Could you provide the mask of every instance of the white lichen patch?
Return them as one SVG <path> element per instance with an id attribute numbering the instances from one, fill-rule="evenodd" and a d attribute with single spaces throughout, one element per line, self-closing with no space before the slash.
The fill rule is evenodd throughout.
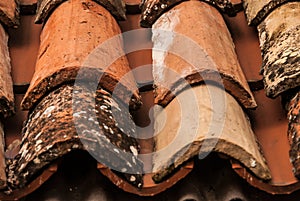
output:
<path id="1" fill-rule="evenodd" d="M 73 117 L 81 117 L 83 115 L 81 114 L 86 114 L 88 112 L 84 111 L 79 111 L 81 112 L 77 112 L 73 114 Z"/>
<path id="2" fill-rule="evenodd" d="M 45 116 L 44 115 L 48 117 L 50 117 L 52 112 L 55 108 L 55 106 L 49 106 L 42 114 L 41 116 Z"/>
<path id="3" fill-rule="evenodd" d="M 136 181 L 136 177 L 135 176 L 131 176 L 130 179 L 131 183 L 132 182 Z"/>
<path id="4" fill-rule="evenodd" d="M 134 156 L 137 156 L 138 155 L 138 151 L 137 150 L 134 146 L 130 146 L 130 149 Z"/>

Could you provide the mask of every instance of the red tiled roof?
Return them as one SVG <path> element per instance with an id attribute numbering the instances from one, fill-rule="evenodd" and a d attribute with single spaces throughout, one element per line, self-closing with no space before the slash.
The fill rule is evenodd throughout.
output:
<path id="1" fill-rule="evenodd" d="M 42 200 L 53 198 L 60 200 L 89 199 L 116 200 L 165 200 L 170 197 L 174 200 L 196 200 L 201 198 L 207 200 L 297 200 L 300 184 L 294 175 L 299 176 L 298 148 L 299 106 L 298 46 L 299 34 L 299 2 L 277 1 L 243 1 L 247 18 L 239 11 L 243 2 L 214 0 L 196 1 L 181 1 L 145 0 L 139 8 L 139 0 L 127 0 L 125 5 L 121 0 L 77 0 L 39 1 L 36 17 L 32 15 L 37 6 L 35 0 L 21 0 L 18 8 L 17 4 L 0 4 L 2 37 L 0 36 L 0 54 L 1 73 L 0 88 L 4 90 L 0 95 L 8 104 L 1 104 L 0 112 L 6 118 L 4 122 L 5 142 L 0 141 L 0 145 L 6 144 L 6 168 L 0 160 L 0 198 L 4 200 L 18 199 L 25 196 L 30 200 Z M 102 43 L 123 32 L 139 29 L 119 37 L 94 51 Z M 267 96 L 283 96 L 282 100 L 287 107 L 282 107 L 280 98 L 268 99 L 262 87 L 266 87 Z M 201 51 L 197 51 L 186 42 L 185 38 L 191 39 Z M 217 152 L 201 160 L 196 158 L 210 151 Z M 16 115 L 7 119 L 12 112 L 13 100 L 16 104 Z M 7 28 L 18 25 L 18 9 L 21 13 L 19 29 Z M 139 19 L 144 26 L 152 26 L 153 30 L 139 28 Z M 77 150 L 87 150 L 98 162 L 98 166 L 91 156 Z M 12 78 L 8 59 L 9 47 L 12 67 Z M 223 113 L 219 103 L 221 99 L 225 99 Z M 0 157 L 4 162 L 4 149 L 0 147 Z M 216 122 L 223 122 L 224 126 L 222 132 Z M 21 98 L 23 109 L 29 110 L 28 114 L 20 110 Z M 100 82 L 93 86 L 93 81 L 102 76 Z M 253 26 L 247 27 L 247 19 L 249 24 L 257 26 L 258 34 Z M 7 46 L 6 30 L 11 38 Z M 87 175 L 87 180 L 80 179 L 80 174 Z M 32 24 L 35 19 L 44 26 Z M 85 187 L 90 180 L 90 191 Z M 215 128 L 209 123 L 213 119 Z M 270 194 L 292 194 L 286 196 Z M 261 46 L 262 58 L 260 54 L 259 42 Z M 259 76 L 261 64 L 263 71 Z M 75 162 L 77 156 L 80 164 Z M 152 93 L 152 82 L 155 87 Z M 81 76 L 78 81 L 78 71 Z"/>

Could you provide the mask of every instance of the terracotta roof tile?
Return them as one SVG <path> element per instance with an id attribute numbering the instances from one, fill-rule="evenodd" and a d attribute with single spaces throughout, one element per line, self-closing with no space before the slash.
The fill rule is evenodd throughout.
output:
<path id="1" fill-rule="evenodd" d="M 37 9 L 36 18 L 35 22 L 38 23 L 43 23 L 51 14 L 55 9 L 56 8 L 62 3 L 66 1 L 67 0 L 39 0 Z"/>
<path id="2" fill-rule="evenodd" d="M 5 143 L 4 136 L 5 136 L 4 131 L 4 127 L 2 122 L 0 122 L 0 154 L 0 189 L 5 189 L 7 186 L 6 168 L 6 164 L 4 150 Z"/>
<path id="3" fill-rule="evenodd" d="M 266 95 L 270 97 L 275 97 L 288 90 L 300 86 L 300 69 L 299 65 L 300 61 L 299 57 L 300 49 L 298 43 L 300 39 L 299 35 L 300 35 L 300 2 L 295 2 L 293 3 L 288 3 L 279 7 L 270 14 L 258 27 L 263 59 L 263 66 L 262 73 L 264 77 L 265 88 L 266 90 Z"/>
<path id="4" fill-rule="evenodd" d="M 10 58 L 8 48 L 8 36 L 6 32 L 2 26 L 0 24 L 0 67 L 1 65 L 0 72 L 0 110 L 1 116 L 7 117 L 13 114 L 14 112 L 14 97 L 12 84 L 11 69 Z"/>
<path id="5" fill-rule="evenodd" d="M 208 4 L 197 1 L 188 1 L 180 4 L 164 14 L 157 20 L 153 26 L 154 30 L 153 35 L 154 50 L 153 55 L 153 71 L 156 88 L 156 103 L 160 104 L 164 106 L 179 92 L 189 84 L 198 84 L 202 82 L 214 82 L 218 84 L 224 85 L 225 89 L 232 95 L 246 108 L 255 108 L 256 104 L 240 66 L 234 49 L 234 45 L 225 23 L 217 10 Z M 165 55 L 161 50 L 170 52 Z M 181 48 L 184 43 L 187 49 Z M 214 40 L 209 40 L 210 37 L 214 37 Z"/>
<path id="6" fill-rule="evenodd" d="M 0 4 L 0 21 L 6 25 L 10 27 L 15 27 L 20 24 L 19 23 L 18 18 L 19 20 L 19 9 L 17 4 L 15 0 L 8 0 L 6 1 L 2 1 Z"/>
<path id="7" fill-rule="evenodd" d="M 0 25 L 0 114 L 1 118 L 0 125 L 0 189 L 6 188 L 6 175 L 5 170 L 6 168 L 4 152 L 5 146 L 3 119 L 9 117 L 15 113 L 14 98 L 12 83 L 11 70 L 10 58 L 8 48 L 8 35 L 4 29 L 2 25 Z"/>
<path id="8" fill-rule="evenodd" d="M 193 1 L 145 1 L 142 16 L 138 15 L 140 0 L 117 0 L 103 1 L 82 0 L 40 1 L 38 17 L 44 26 L 33 25 L 36 0 L 21 0 L 21 26 L 18 30 L 9 29 L 10 40 L 9 45 L 12 56 L 13 76 L 17 108 L 17 115 L 4 121 L 7 165 L 6 175 L 0 166 L 0 179 L 3 184 L 0 193 L 0 200 L 14 200 L 22 198 L 26 200 L 89 200 L 94 199 L 109 200 L 214 200 L 218 201 L 249 200 L 299 200 L 300 181 L 293 175 L 293 166 L 297 177 L 299 172 L 298 149 L 299 95 L 296 81 L 278 83 L 278 89 L 284 89 L 283 99 L 288 115 L 282 106 L 280 98 L 268 99 L 262 89 L 262 77 L 259 72 L 262 61 L 258 44 L 259 40 L 255 28 L 246 27 L 246 21 L 243 11 L 232 18 L 240 9 L 241 1 L 221 1 L 217 0 Z M 288 74 L 274 73 L 297 79 L 297 57 L 292 56 L 297 50 L 295 42 L 298 36 L 297 12 L 289 12 L 298 8 L 298 4 L 285 1 L 244 1 L 248 21 L 258 27 L 263 56 L 264 80 L 274 71 L 271 58 L 285 58 L 275 51 L 290 49 L 289 58 L 284 64 L 286 69 L 290 70 Z M 140 29 L 139 22 L 140 18 L 145 25 L 169 31 L 172 37 L 179 33 L 193 39 L 215 65 L 204 65 L 202 73 L 214 66 L 220 72 L 226 91 L 211 82 L 204 84 L 193 73 L 188 62 L 180 58 L 186 55 L 193 55 L 196 51 L 186 51 L 187 45 L 180 45 L 183 41 L 155 31 L 148 29 Z M 87 59 L 97 46 L 111 37 L 119 34 L 133 29 L 132 35 L 118 38 L 113 44 L 105 46 Z M 167 52 L 159 59 L 156 49 L 160 45 L 169 44 L 169 50 L 180 49 L 179 54 Z M 20 111 L 19 103 L 30 79 L 31 83 L 23 102 L 23 108 L 30 109 L 29 114 Z M 103 72 L 107 72 L 99 85 L 93 88 L 91 81 Z M 81 66 L 87 67 L 80 82 L 73 83 Z M 119 53 L 123 55 L 113 63 L 106 70 L 101 67 Z M 156 103 L 164 101 L 163 107 L 154 104 L 153 82 L 156 87 Z M 166 68 L 171 68 L 180 76 L 173 80 L 172 73 L 166 73 Z M 143 102 L 141 109 L 136 111 L 129 110 L 129 101 L 136 108 Z M 225 114 L 217 116 L 222 109 L 221 99 L 225 99 Z M 204 132 L 208 130 L 217 130 L 223 128 L 222 135 L 213 137 L 219 132 Z M 277 12 L 286 12 L 286 18 L 281 18 Z M 127 17 L 127 21 L 119 23 L 115 20 Z M 31 79 L 36 56 L 37 62 L 34 75 Z M 285 30 L 277 35 L 276 26 Z M 223 118 L 225 126 L 216 126 Z M 193 60 L 203 60 L 200 53 Z M 3 158 L 0 141 L 0 164 Z M 258 108 L 254 110 L 245 109 L 254 107 L 257 102 Z M 274 35 L 272 37 L 263 37 L 265 33 Z M 206 152 L 217 152 L 206 157 Z M 216 120 L 211 128 L 210 119 Z M 124 2 L 128 11 L 125 17 Z M 140 89 L 142 98 L 138 94 L 137 85 Z M 6 42 L 0 47 L 7 48 Z M 210 133 L 208 140 L 203 138 Z M 7 9 L 15 10 L 13 5 Z M 94 112 L 83 113 L 89 109 Z M 13 83 L 4 82 L 12 87 Z M 47 8 L 47 3 L 54 5 Z M 133 157 L 138 150 L 138 157 Z M 161 6 L 157 11 L 155 5 Z M 265 81 L 266 87 L 271 84 Z M 110 110 L 114 115 L 110 118 Z M 163 75 L 159 70 L 165 70 Z M 188 137 L 194 133 L 194 138 Z"/>
<path id="9" fill-rule="evenodd" d="M 169 1 L 161 0 L 142 0 L 141 7 L 142 7 L 141 26 L 144 27 L 151 27 L 160 16 L 167 11 L 171 9 L 175 6 L 183 2 L 189 0 L 167 0 Z M 242 6 L 241 2 L 237 3 L 232 3 L 231 1 L 217 0 L 202 0 L 205 2 L 213 6 L 220 11 L 220 12 L 225 13 L 231 17 L 236 16 L 237 12 L 241 11 L 242 10 Z"/>
<path id="10" fill-rule="evenodd" d="M 37 14 L 36 19 L 36 23 L 42 23 L 48 18 L 56 7 L 68 0 L 39 0 Z M 95 0 L 95 2 L 96 2 L 103 6 L 109 11 L 111 12 L 111 14 L 115 16 L 117 20 L 125 20 L 126 18 L 125 4 L 123 1 L 115 0 Z"/>
<path id="11" fill-rule="evenodd" d="M 127 173 L 129 182 L 133 172 L 142 174 L 142 166 L 138 159 L 132 159 L 133 149 L 138 153 L 139 147 L 134 137 L 134 125 L 127 124 L 126 119 L 130 119 L 130 115 L 126 113 L 126 109 L 120 103 L 114 102 L 109 93 L 101 89 L 97 90 L 96 101 L 96 108 L 93 110 L 93 105 L 94 93 L 84 86 L 61 86 L 39 102 L 35 108 L 30 114 L 23 131 L 23 137 L 19 154 L 10 162 L 8 176 L 8 180 L 13 188 L 17 188 L 24 187 L 34 175 L 48 164 L 61 157 L 72 150 L 81 149 L 87 150 L 100 161 L 114 169 L 120 171 L 124 169 L 124 173 Z M 141 186 L 141 182 L 138 178 L 131 182 L 137 186 Z M 91 116 L 90 112 L 95 112 L 95 119 Z M 126 155 L 126 151 L 132 153 Z M 98 128 L 99 124 L 101 128 Z"/>
<path id="12" fill-rule="evenodd" d="M 266 95 L 273 98 L 281 94 L 287 100 L 288 108 L 289 129 L 288 133 L 291 146 L 290 155 L 294 168 L 295 175 L 299 177 L 299 173 L 297 161 L 297 157 L 299 154 L 297 135 L 299 131 L 297 124 L 299 120 L 297 113 L 299 114 L 298 101 L 294 94 L 298 94 L 300 83 L 299 55 L 300 51 L 298 43 L 300 32 L 299 14 L 300 6 L 300 2 L 280 2 L 281 4 L 275 6 L 274 2 L 270 2 L 270 6 L 274 6 L 260 23 L 257 27 L 258 29 L 260 39 L 260 43 L 263 59 L 263 64 L 262 71 L 266 93 Z M 248 8 L 252 9 L 256 8 L 259 4 L 251 3 Z M 292 100 L 288 100 L 287 96 L 294 99 Z"/>
<path id="13" fill-rule="evenodd" d="M 41 34 L 41 43 L 35 72 L 29 88 L 22 103 L 23 109 L 29 109 L 43 96 L 50 90 L 64 83 L 73 81 L 76 79 L 101 79 L 100 85 L 112 93 L 117 84 L 119 85 L 113 93 L 126 103 L 130 102 L 130 107 L 137 107 L 140 103 L 139 97 L 137 93 L 137 89 L 126 58 L 123 54 L 122 46 L 122 38 L 119 38 L 120 30 L 116 21 L 106 9 L 92 1 L 82 2 L 74 0 L 65 2 L 53 12 L 45 25 Z M 95 73 L 86 72 L 81 67 L 86 67 Z M 99 45 L 110 38 L 115 36 L 115 38 L 100 46 Z M 115 58 L 119 58 L 111 64 L 109 63 Z M 67 20 L 61 14 L 68 15 Z M 120 79 L 126 75 L 127 78 Z M 68 29 L 67 32 L 62 30 Z M 97 28 L 101 27 L 104 29 Z M 103 58 L 100 60 L 96 59 Z"/>
<path id="14" fill-rule="evenodd" d="M 260 1 L 252 0 L 245 0 L 244 2 L 245 12 L 247 16 L 248 20 L 248 24 L 251 25 L 257 26 L 258 25 L 275 9 L 286 3 L 296 1 L 294 0 L 264 0 Z"/>
<path id="15" fill-rule="evenodd" d="M 205 155 L 212 151 L 221 153 L 236 159 L 242 163 L 258 177 L 263 180 L 267 180 L 271 179 L 271 175 L 252 130 L 248 119 L 236 101 L 228 94 L 217 87 L 200 85 L 184 91 L 180 94 L 162 110 L 155 113 L 155 131 L 157 131 L 155 141 L 155 152 L 153 160 L 154 165 L 153 171 L 158 173 L 153 177 L 158 183 L 170 172 L 172 168 L 176 168 L 189 159 L 195 156 Z M 226 105 L 222 105 L 221 100 L 226 98 Z M 214 125 L 209 124 L 211 118 L 216 123 Z M 198 101 L 191 101 L 192 98 Z M 165 121 L 165 126 L 161 126 Z M 214 102 L 214 99 L 219 101 Z"/>
<path id="16" fill-rule="evenodd" d="M 113 16 L 115 16 L 117 20 L 124 20 L 126 19 L 126 15 L 125 4 L 123 1 L 115 0 L 94 0 L 111 12 Z"/>

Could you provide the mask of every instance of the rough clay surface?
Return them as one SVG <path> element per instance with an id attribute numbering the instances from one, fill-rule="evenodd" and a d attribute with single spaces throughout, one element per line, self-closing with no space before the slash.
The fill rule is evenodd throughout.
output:
<path id="1" fill-rule="evenodd" d="M 77 80 L 89 80 L 109 91 L 129 105 L 133 108 L 140 104 L 140 99 L 134 78 L 123 50 L 123 43 L 121 35 L 121 31 L 118 24 L 111 14 L 105 8 L 93 1 L 89 0 L 71 0 L 63 3 L 54 11 L 47 21 L 43 28 L 39 53 L 34 76 L 33 77 L 29 88 L 22 102 L 22 108 L 26 110 L 31 109 L 36 102 L 47 93 L 63 83 L 70 82 Z"/>
<path id="2" fill-rule="evenodd" d="M 17 4 L 15 0 L 3 0 L 1 1 L 0 2 L 0 21 L 6 25 L 7 26 L 11 27 L 15 27 L 19 25 L 19 9 Z"/>
<path id="3" fill-rule="evenodd" d="M 141 26 L 144 27 L 151 27 L 155 22 L 161 15 L 180 3 L 189 0 L 143 0 L 141 4 L 142 11 L 141 22 Z M 235 16 L 236 12 L 231 2 L 227 0 L 201 0 L 209 4 L 214 6 L 219 10 L 229 15 L 230 16 Z"/>
<path id="4" fill-rule="evenodd" d="M 86 150 L 101 163 L 125 175 L 129 182 L 138 187 L 142 187 L 142 163 L 137 159 L 137 155 L 140 149 L 136 139 L 136 132 L 134 124 L 127 108 L 121 103 L 115 101 L 108 92 L 102 89 L 96 91 L 90 90 L 89 83 L 83 83 L 73 86 L 65 85 L 52 92 L 41 101 L 30 114 L 29 118 L 24 127 L 21 148 L 17 156 L 9 161 L 8 172 L 8 179 L 9 185 L 13 188 L 19 188 L 24 186 L 37 174 L 45 167 L 52 162 L 73 150 L 80 149 Z"/>
<path id="5" fill-rule="evenodd" d="M 300 48 L 299 44 L 300 40 L 300 2 L 295 2 L 291 3 L 288 3 L 278 8 L 269 15 L 258 27 L 261 48 L 263 59 L 263 66 L 262 73 L 264 77 L 264 82 L 267 96 L 271 97 L 275 97 L 282 93 L 287 91 L 290 89 L 300 86 Z"/>
<path id="6" fill-rule="evenodd" d="M 168 176 L 172 170 L 195 156 L 204 157 L 211 152 L 217 152 L 222 153 L 235 159 L 243 164 L 259 178 L 263 180 L 267 180 L 271 179 L 271 175 L 259 145 L 253 132 L 248 118 L 236 100 L 226 92 L 216 86 L 200 85 L 183 91 L 164 108 L 154 112 L 155 122 L 154 126 L 155 132 L 155 153 L 153 159 L 153 171 L 157 173 L 154 177 L 156 182 L 160 182 L 163 178 Z"/>
<path id="7" fill-rule="evenodd" d="M 204 82 L 214 82 L 219 85 L 224 86 L 226 90 L 238 100 L 238 102 L 246 108 L 255 108 L 256 104 L 245 77 L 238 61 L 230 34 L 224 21 L 221 14 L 213 7 L 203 2 L 197 1 L 187 1 L 176 6 L 164 14 L 157 20 L 153 26 L 153 32 L 152 39 L 154 46 L 152 55 L 153 59 L 153 70 L 154 82 L 156 86 L 155 92 L 156 98 L 156 103 L 165 106 L 183 89 L 191 85 L 199 84 Z"/>
<path id="8" fill-rule="evenodd" d="M 255 0 L 245 0 L 244 3 L 245 11 L 247 18 L 249 26 L 250 25 L 256 26 L 260 24 L 272 11 L 288 2 L 299 1 L 297 0 L 259 0 L 261 1 Z"/>
<path id="9" fill-rule="evenodd" d="M 62 3 L 66 1 L 75 1 L 73 0 L 39 0 L 38 3 L 38 9 L 36 17 L 36 23 L 42 23 L 46 21 L 47 19 L 56 8 L 57 7 Z M 93 0 L 103 6 L 109 11 L 110 11 L 113 16 L 118 20 L 125 20 L 126 18 L 125 13 L 126 15 L 125 6 L 123 0 Z M 82 0 L 83 3 L 86 0 Z"/>
<path id="10" fill-rule="evenodd" d="M 0 26 L 0 116 L 5 117 L 11 116 L 14 112 L 14 100 L 13 87 L 13 83 L 11 75 L 11 70 L 10 57 L 8 47 L 8 36 L 1 24 Z"/>

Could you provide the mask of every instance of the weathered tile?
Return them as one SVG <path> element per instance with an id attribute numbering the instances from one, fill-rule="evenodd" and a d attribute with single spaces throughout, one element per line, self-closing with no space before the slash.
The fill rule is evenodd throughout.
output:
<path id="1" fill-rule="evenodd" d="M 1 24 L 0 26 L 0 113 L 2 117 L 6 117 L 11 116 L 14 112 L 14 103 L 13 84 L 11 74 L 11 70 L 10 57 L 8 47 L 8 36 Z"/>
<path id="2" fill-rule="evenodd" d="M 73 0 L 62 3 L 52 14 L 43 28 L 41 35 L 41 43 L 35 72 L 28 91 L 22 103 L 23 109 L 29 109 L 44 95 L 52 89 L 65 82 L 72 82 L 75 80 L 94 80 L 95 89 L 99 85 L 109 91 L 132 107 L 135 107 L 140 104 L 140 98 L 137 92 L 137 88 L 126 57 L 123 48 L 123 43 L 120 28 L 113 16 L 103 7 L 96 3 L 90 0 L 85 1 Z"/>
<path id="3" fill-rule="evenodd" d="M 217 84 L 224 85 L 225 89 L 238 100 L 240 104 L 247 108 L 255 108 L 256 104 L 247 82 L 239 64 L 235 51 L 232 39 L 221 14 L 213 7 L 205 3 L 197 1 L 189 1 L 182 3 L 165 13 L 157 20 L 153 26 L 153 33 L 152 40 L 154 44 L 153 55 L 153 70 L 154 82 L 156 86 L 156 102 L 164 106 L 168 104 L 176 94 L 189 85 L 199 84 L 204 82 L 214 82 Z"/>
<path id="4" fill-rule="evenodd" d="M 142 0 L 141 7 L 142 8 L 141 25 L 143 27 L 151 27 L 160 16 L 175 6 L 183 2 L 189 0 Z M 220 12 L 225 13 L 230 16 L 232 17 L 236 15 L 239 11 L 231 1 L 223 0 L 202 0 L 205 2 L 217 8 Z"/>
<path id="5" fill-rule="evenodd" d="M 137 187 L 142 187 L 141 175 L 144 167 L 137 157 L 139 146 L 136 139 L 136 130 L 127 108 L 121 103 L 116 101 L 109 93 L 102 89 L 98 89 L 96 92 L 84 85 L 78 85 L 74 86 L 64 85 L 52 92 L 40 101 L 31 112 L 23 130 L 23 136 L 20 150 L 17 156 L 9 161 L 8 176 L 8 182 L 12 188 L 23 188 L 39 172 L 49 164 L 73 150 L 83 149 L 88 151 L 99 162 L 116 171 L 128 179 L 128 182 Z"/>
<path id="6" fill-rule="evenodd" d="M 37 23 L 41 23 L 45 21 L 55 9 L 56 8 L 62 3 L 68 0 L 39 0 L 38 2 L 38 6 L 37 11 L 36 18 L 35 22 Z"/>
<path id="7" fill-rule="evenodd" d="M 126 19 L 126 15 L 125 4 L 123 1 L 124 0 L 93 0 L 103 6 L 111 12 L 113 16 L 115 16 L 117 20 L 124 20 Z"/>
<path id="8" fill-rule="evenodd" d="M 46 21 L 46 20 L 51 14 L 55 9 L 57 7 L 62 3 L 68 0 L 38 0 L 38 9 L 36 19 L 36 23 L 41 23 Z M 117 20 L 122 20 L 126 19 L 125 10 L 125 5 L 123 1 L 124 0 L 92 0 L 94 1 L 105 7 L 106 9 L 110 11 L 112 15 L 116 17 Z M 77 1 L 75 0 L 69 0 L 70 1 Z M 82 3 L 85 1 L 81 1 Z"/>
<path id="9" fill-rule="evenodd" d="M 7 184 L 6 169 L 6 164 L 4 151 L 5 147 L 5 139 L 4 126 L 2 122 L 0 122 L 0 189 L 5 189 Z"/>
<path id="10" fill-rule="evenodd" d="M 15 0 L 6 0 L 0 2 L 0 21 L 6 25 L 10 27 L 14 27 L 18 26 L 19 22 L 18 20 L 19 18 L 19 9 L 17 4 Z"/>
<path id="11" fill-rule="evenodd" d="M 196 156 L 202 157 L 211 152 L 219 152 L 238 160 L 260 179 L 265 180 L 271 179 L 271 175 L 251 127 L 249 119 L 234 98 L 216 86 L 200 85 L 183 91 L 165 107 L 155 112 L 155 153 L 153 157 L 153 171 L 156 172 L 154 179 L 159 182 L 171 173 L 173 169 L 178 167 L 186 161 Z"/>
<path id="12" fill-rule="evenodd" d="M 249 26 L 250 25 L 254 25 L 256 26 L 260 24 L 273 10 L 282 5 L 289 2 L 298 1 L 296 0 L 251 0 L 245 0 L 244 2 L 245 12 L 247 16 Z"/>
<path id="13" fill-rule="evenodd" d="M 182 2 L 186 0 L 142 0 L 141 7 L 142 7 L 141 26 L 144 27 L 151 27 L 160 16 L 165 12 L 173 7 L 177 4 Z"/>
<path id="14" fill-rule="evenodd" d="M 287 116 L 289 121 L 288 128 L 288 133 L 289 141 L 291 146 L 290 155 L 290 160 L 293 165 L 294 170 L 293 168 L 294 173 L 297 178 L 300 178 L 300 139 L 300 92 L 298 92 L 292 98 L 288 104 L 288 112 Z"/>
<path id="15" fill-rule="evenodd" d="M 265 88 L 267 96 L 271 97 L 275 97 L 288 90 L 300 86 L 300 48 L 299 44 L 300 40 L 300 3 L 298 2 L 284 4 L 272 12 L 258 27 L 261 48 L 263 59 L 262 73 L 264 77 Z"/>

